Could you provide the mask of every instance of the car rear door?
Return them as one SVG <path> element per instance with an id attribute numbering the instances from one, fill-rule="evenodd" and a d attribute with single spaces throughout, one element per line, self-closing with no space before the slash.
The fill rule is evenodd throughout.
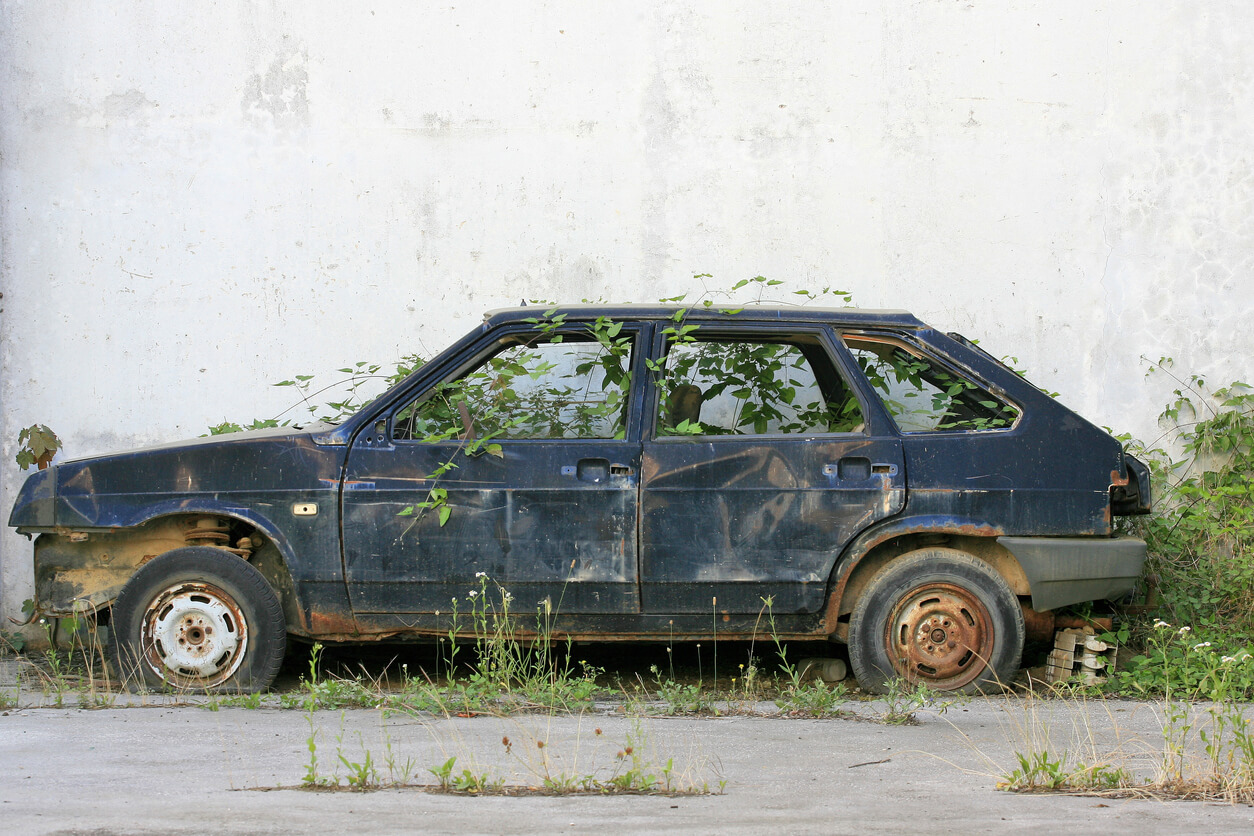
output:
<path id="1" fill-rule="evenodd" d="M 847 383 L 847 361 L 826 329 L 816 327 L 780 332 L 781 328 L 742 323 L 702 327 L 679 337 L 675 328 L 653 338 L 659 373 L 652 393 L 642 453 L 640 573 L 644 613 L 758 613 L 769 595 L 776 613 L 815 613 L 824 606 L 829 575 L 843 547 L 866 526 L 900 511 L 906 500 L 906 478 L 901 442 L 879 409 L 862 402 L 862 395 Z"/>

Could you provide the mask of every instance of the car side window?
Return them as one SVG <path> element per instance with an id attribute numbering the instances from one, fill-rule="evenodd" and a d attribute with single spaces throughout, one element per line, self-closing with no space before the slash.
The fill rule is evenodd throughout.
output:
<path id="1" fill-rule="evenodd" d="M 862 432 L 864 421 L 860 404 L 816 339 L 788 342 L 764 339 L 724 338 L 689 338 L 669 344 L 659 387 L 657 435 L 758 435 Z"/>
<path id="2" fill-rule="evenodd" d="M 992 394 L 976 383 L 902 343 L 880 337 L 857 337 L 850 335 L 844 341 L 900 430 L 906 432 L 974 431 L 1010 428 L 1020 415 L 1017 408 Z"/>
<path id="3" fill-rule="evenodd" d="M 614 331 L 614 336 L 561 333 L 507 338 L 501 342 L 491 356 L 470 371 L 435 384 L 393 417 L 393 439 L 410 441 L 460 439 L 608 439 L 624 437 L 633 336 Z"/>

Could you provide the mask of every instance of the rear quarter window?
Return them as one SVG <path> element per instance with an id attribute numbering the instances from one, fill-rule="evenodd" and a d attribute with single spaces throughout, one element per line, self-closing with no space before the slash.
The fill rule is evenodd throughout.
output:
<path id="1" fill-rule="evenodd" d="M 953 369 L 905 344 L 885 337 L 845 335 L 844 341 L 873 389 L 900 430 L 907 433 L 932 432 L 972 432 L 1008 429 L 1016 423 L 1020 414 L 1019 409 Z"/>

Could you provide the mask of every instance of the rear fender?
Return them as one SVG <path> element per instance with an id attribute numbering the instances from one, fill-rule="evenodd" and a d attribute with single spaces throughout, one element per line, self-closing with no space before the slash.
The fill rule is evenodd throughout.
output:
<path id="1" fill-rule="evenodd" d="M 862 590 L 878 570 L 894 557 L 927 545 L 947 545 L 961 550 L 988 563 L 996 569 L 1017 596 L 1027 596 L 1029 592 L 1028 580 L 1014 556 L 995 539 L 1003 533 L 1001 529 L 985 521 L 936 515 L 889 519 L 865 531 L 849 544 L 837 562 L 829 582 L 828 603 L 825 613 L 825 631 L 840 638 L 848 621 L 841 618 L 851 613 Z"/>

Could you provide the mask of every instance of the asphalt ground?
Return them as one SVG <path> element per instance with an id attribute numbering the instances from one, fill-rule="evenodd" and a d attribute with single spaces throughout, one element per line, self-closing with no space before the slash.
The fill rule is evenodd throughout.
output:
<path id="1" fill-rule="evenodd" d="M 18 708 L 0 712 L 0 831 L 6 834 L 399 833 L 981 833 L 1247 833 L 1254 830 L 1254 807 L 1230 804 L 1010 793 L 996 789 L 998 778 L 1016 765 L 1015 752 L 1077 752 L 1090 762 L 1114 753 L 1143 774 L 1152 774 L 1162 752 L 1162 708 L 1154 703 L 986 698 L 918 711 L 918 725 L 890 726 L 872 719 L 884 709 L 875 702 L 851 702 L 854 718 L 815 720 L 741 714 L 713 717 L 627 716 L 616 702 L 577 716 L 449 717 L 364 710 L 316 711 L 171 705 L 172 697 L 124 696 L 110 709 Z M 352 765 L 369 755 L 383 777 L 408 770 L 415 781 L 435 782 L 428 770 L 456 757 L 455 774 L 465 767 L 518 786 L 539 786 L 544 775 L 611 775 L 628 744 L 642 769 L 658 774 L 669 760 L 675 784 L 710 788 L 711 795 L 521 795 L 492 797 L 440 794 L 418 789 L 340 792 L 298 790 L 310 766 L 310 734 L 314 734 L 317 776 L 345 781 Z M 772 712 L 773 704 L 734 706 L 741 711 Z"/>

